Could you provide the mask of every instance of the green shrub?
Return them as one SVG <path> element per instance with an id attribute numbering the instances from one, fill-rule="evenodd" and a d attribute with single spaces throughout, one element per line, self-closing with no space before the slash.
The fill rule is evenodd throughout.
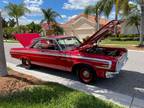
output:
<path id="1" fill-rule="evenodd" d="M 115 41 L 138 41 L 139 39 L 139 35 L 137 34 L 130 34 L 128 35 L 120 34 L 118 35 L 113 35 L 109 37 L 110 40 Z"/>

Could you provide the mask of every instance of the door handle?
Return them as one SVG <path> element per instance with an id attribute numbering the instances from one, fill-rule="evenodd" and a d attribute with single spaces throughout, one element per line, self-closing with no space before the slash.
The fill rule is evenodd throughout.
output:
<path id="1" fill-rule="evenodd" d="M 66 58 L 60 58 L 60 60 L 66 60 Z M 58 58 L 59 58 L 59 57 L 58 56 Z"/>
<path id="2" fill-rule="evenodd" d="M 41 52 L 46 52 L 43 50 L 41 50 Z"/>

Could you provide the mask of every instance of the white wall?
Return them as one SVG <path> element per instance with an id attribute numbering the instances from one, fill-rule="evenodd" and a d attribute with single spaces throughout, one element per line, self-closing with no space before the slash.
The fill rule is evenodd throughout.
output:
<path id="1" fill-rule="evenodd" d="M 128 27 L 125 23 L 123 24 L 122 25 L 121 31 L 122 30 L 121 34 L 138 34 L 137 28 L 134 26 L 129 26 L 128 24 Z"/>

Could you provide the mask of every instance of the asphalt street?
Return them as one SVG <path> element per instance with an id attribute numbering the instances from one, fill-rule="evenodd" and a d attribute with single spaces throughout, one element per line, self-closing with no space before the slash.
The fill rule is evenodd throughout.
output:
<path id="1" fill-rule="evenodd" d="M 124 94 L 130 96 L 134 96 L 141 99 L 144 99 L 144 52 L 140 51 L 129 51 L 128 54 L 128 61 L 121 71 L 119 75 L 114 78 L 110 79 L 98 79 L 93 86 L 94 86 L 106 89 L 119 93 Z M 58 76 L 60 76 L 71 79 L 76 80 L 77 80 L 76 76 L 73 75 L 62 71 L 50 69 L 42 67 L 37 67 L 33 69 L 36 70 L 40 72 L 46 73 Z M 7 62 L 13 63 L 14 64 L 20 66 L 21 62 L 20 61 L 15 59 L 10 56 L 9 52 L 11 48 L 22 47 L 20 44 L 16 43 L 9 43 L 5 44 L 5 50 L 6 58 Z"/>

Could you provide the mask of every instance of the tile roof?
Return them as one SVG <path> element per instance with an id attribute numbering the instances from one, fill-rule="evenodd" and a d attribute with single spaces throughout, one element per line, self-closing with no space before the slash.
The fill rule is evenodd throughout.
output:
<path id="1" fill-rule="evenodd" d="M 73 18 L 67 22 L 63 24 L 57 24 L 64 28 L 69 26 L 69 25 L 73 23 L 80 18 L 83 17 L 87 19 L 89 19 L 87 20 L 95 24 L 96 23 L 95 20 L 95 16 L 93 15 L 88 15 L 88 16 L 84 14 L 81 14 L 79 15 L 74 18 Z M 109 21 L 109 20 L 102 18 L 100 18 L 100 25 L 104 25 L 108 23 Z M 42 28 L 47 29 L 48 28 L 48 24 L 47 23 L 43 23 L 41 24 Z"/>
<path id="2" fill-rule="evenodd" d="M 60 24 L 61 27 L 67 27 L 68 25 L 73 23 L 80 18 L 83 17 L 87 19 L 88 19 L 88 21 L 95 23 L 96 23 L 95 20 L 95 16 L 93 15 L 88 15 L 88 16 L 84 14 L 81 14 L 79 15 L 74 18 L 63 24 Z M 104 25 L 108 23 L 109 21 L 109 20 L 102 18 L 100 18 L 100 25 Z"/>

